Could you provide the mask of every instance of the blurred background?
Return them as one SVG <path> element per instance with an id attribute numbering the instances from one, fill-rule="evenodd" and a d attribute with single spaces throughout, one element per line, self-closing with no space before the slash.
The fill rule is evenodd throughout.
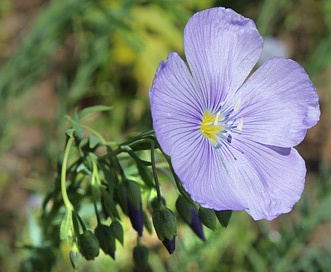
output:
<path id="1" fill-rule="evenodd" d="M 0 0 L 0 248 L 0 271 L 19 271 L 23 261 L 29 258 L 38 258 L 38 251 L 32 252 L 26 245 L 38 247 L 44 243 L 39 226 L 40 205 L 49 188 L 53 186 L 57 161 L 62 153 L 65 141 L 65 131 L 69 125 L 64 116 L 78 109 L 100 104 L 113 106 L 113 111 L 95 115 L 86 121 L 110 141 L 120 141 L 131 132 L 151 129 L 148 94 L 157 65 L 173 50 L 183 54 L 183 30 L 186 22 L 197 11 L 215 6 L 229 7 L 255 21 L 260 32 L 265 38 L 265 50 L 262 60 L 275 54 L 287 56 L 299 62 L 309 74 L 319 93 L 322 114 L 320 122 L 312 129 L 298 149 L 306 161 L 308 170 L 306 187 L 302 198 L 291 214 L 281 216 L 276 220 L 255 222 L 244 212 L 235 212 L 227 229 L 218 228 L 215 233 L 206 229 L 207 242 L 202 242 L 184 225 L 180 226 L 176 252 L 169 256 L 154 236 L 148 237 L 148 245 L 152 250 L 150 257 L 150 271 L 329 271 L 331 264 L 331 180 L 330 172 L 331 152 L 330 100 L 331 87 L 331 2 L 327 0 L 230 1 L 158 0 L 152 1 L 144 0 Z M 126 248 L 119 247 L 116 262 L 102 255 L 95 262 L 84 262 L 78 271 L 132 271 L 131 255 L 132 241 L 126 236 Z M 52 271 L 71 271 L 67 247 L 62 245 Z M 170 198 L 173 189 L 169 189 Z"/>

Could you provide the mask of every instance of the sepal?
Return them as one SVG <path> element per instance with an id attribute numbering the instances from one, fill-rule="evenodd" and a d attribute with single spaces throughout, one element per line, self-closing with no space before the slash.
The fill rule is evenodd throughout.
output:
<path id="1" fill-rule="evenodd" d="M 215 213 L 214 210 L 209 209 L 201 207 L 200 206 L 198 213 L 199 218 L 202 224 L 211 229 L 212 230 L 216 230 L 216 228 L 217 218 Z"/>
<path id="2" fill-rule="evenodd" d="M 221 211 L 215 211 L 215 213 L 217 217 L 218 220 L 222 226 L 226 228 L 228 225 L 231 218 L 232 212 L 232 210 L 223 210 Z"/>

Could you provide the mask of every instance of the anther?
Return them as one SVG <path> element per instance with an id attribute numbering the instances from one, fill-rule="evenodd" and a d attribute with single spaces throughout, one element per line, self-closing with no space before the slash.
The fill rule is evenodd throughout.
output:
<path id="1" fill-rule="evenodd" d="M 243 118 L 244 117 L 240 118 L 239 122 L 238 123 L 237 128 L 240 132 L 242 130 L 243 126 Z"/>
<path id="2" fill-rule="evenodd" d="M 234 112 L 237 112 L 239 109 L 241 102 L 241 98 L 239 98 L 234 108 Z"/>

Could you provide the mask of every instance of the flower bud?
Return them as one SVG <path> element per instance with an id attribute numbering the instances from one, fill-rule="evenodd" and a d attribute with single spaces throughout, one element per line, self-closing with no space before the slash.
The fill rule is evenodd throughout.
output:
<path id="1" fill-rule="evenodd" d="M 159 240 L 161 240 L 166 247 L 168 251 L 170 254 L 174 252 L 175 246 L 175 237 L 177 234 L 177 227 L 176 218 L 172 211 L 164 206 L 163 206 L 159 209 L 154 211 L 152 218 L 154 227 Z"/>
<path id="2" fill-rule="evenodd" d="M 117 190 L 118 200 L 121 207 L 123 211 L 129 218 L 131 222 L 133 228 L 137 231 L 139 236 L 142 236 L 143 228 L 143 216 L 142 207 L 141 192 L 140 185 L 133 181 L 129 180 L 125 180 L 124 182 L 120 183 Z"/>
<path id="3" fill-rule="evenodd" d="M 105 254 L 107 254 L 113 258 L 114 260 L 115 258 L 115 252 L 116 248 L 115 237 L 110 227 L 107 226 L 99 223 L 95 230 L 95 235 L 97 238 L 100 244 L 101 249 L 103 250 Z"/>
<path id="4" fill-rule="evenodd" d="M 188 202 L 184 197 L 180 195 L 177 200 L 176 203 L 176 208 L 178 212 L 184 221 L 184 222 L 188 224 L 193 231 L 201 240 L 205 241 L 205 237 L 202 225 L 197 212 L 195 208 L 191 205 Z"/>
<path id="5" fill-rule="evenodd" d="M 135 209 L 137 208 L 132 204 L 130 200 L 129 200 L 127 204 L 128 204 L 128 215 L 131 222 L 132 227 L 136 230 L 139 236 L 142 236 L 143 228 L 143 215 L 142 208 L 142 204 L 140 201 L 139 209 Z"/>
<path id="6" fill-rule="evenodd" d="M 81 253 L 85 258 L 87 260 L 92 260 L 99 255 L 99 242 L 95 235 L 90 231 L 89 230 L 85 230 L 84 233 L 79 235 L 78 240 L 79 249 Z"/>
<path id="7" fill-rule="evenodd" d="M 220 211 L 215 211 L 216 217 L 217 215 L 218 220 L 222 226 L 226 228 L 228 225 L 232 214 L 232 210 L 224 210 Z"/>
<path id="8" fill-rule="evenodd" d="M 177 233 L 177 229 L 176 218 L 172 211 L 164 206 L 159 209 L 155 211 L 152 217 L 154 227 L 159 240 L 163 241 L 165 239 L 172 240 L 175 235 L 176 237 Z"/>
<path id="9" fill-rule="evenodd" d="M 132 226 L 137 232 L 139 236 L 142 236 L 143 228 L 143 216 L 142 207 L 141 190 L 139 185 L 135 182 L 130 180 L 126 180 L 125 183 L 127 195 L 127 205 L 128 215 L 130 219 Z"/>
<path id="10" fill-rule="evenodd" d="M 201 207 L 200 206 L 198 213 L 199 218 L 202 224 L 211 229 L 211 230 L 215 230 L 216 228 L 216 216 L 214 210 L 209 209 Z"/>
<path id="11" fill-rule="evenodd" d="M 140 271 L 144 271 L 147 269 L 148 265 L 148 263 L 149 251 L 147 247 L 141 245 L 137 245 L 133 250 L 133 259 L 136 266 L 139 270 Z"/>

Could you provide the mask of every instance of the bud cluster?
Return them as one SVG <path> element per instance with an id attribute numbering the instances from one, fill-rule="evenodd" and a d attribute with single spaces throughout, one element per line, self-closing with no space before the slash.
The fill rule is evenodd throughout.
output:
<path id="1" fill-rule="evenodd" d="M 154 152 L 159 146 L 153 133 L 140 135 L 129 139 L 115 149 L 100 138 L 94 135 L 84 139 L 83 130 L 78 120 L 68 118 L 73 127 L 67 133 L 68 141 L 61 170 L 61 192 L 66 210 L 60 228 L 60 239 L 68 241 L 71 246 L 70 259 L 73 267 L 77 268 L 82 258 L 93 260 L 99 256 L 100 249 L 115 261 L 117 243 L 124 244 L 123 217 L 127 217 L 137 235 L 137 242 L 132 254 L 135 267 L 138 271 L 148 270 L 148 264 L 149 252 L 147 247 L 141 244 L 141 238 L 144 233 L 144 228 L 151 234 L 154 230 L 156 235 L 170 255 L 175 252 L 178 222 L 183 222 L 189 226 L 197 237 L 205 242 L 204 226 L 212 230 L 217 229 L 217 219 L 223 227 L 227 227 L 231 215 L 231 211 L 216 212 L 199 206 L 191 200 L 189 196 L 181 186 L 177 176 L 173 173 L 179 193 L 176 203 L 167 204 L 161 193 L 161 187 L 158 179 L 155 156 Z M 96 225 L 93 232 L 87 228 L 78 214 L 80 207 L 89 201 L 95 208 Z M 69 166 L 69 157 L 73 152 L 69 150 L 76 144 L 77 152 L 75 161 Z M 102 148 L 107 152 L 102 155 L 98 155 L 97 148 Z M 145 160 L 145 156 L 147 151 L 151 154 L 150 160 Z M 169 169 L 173 171 L 169 158 L 164 156 L 169 163 Z M 177 221 L 177 214 L 181 217 L 182 221 Z M 176 210 L 170 208 L 175 206 Z"/>

